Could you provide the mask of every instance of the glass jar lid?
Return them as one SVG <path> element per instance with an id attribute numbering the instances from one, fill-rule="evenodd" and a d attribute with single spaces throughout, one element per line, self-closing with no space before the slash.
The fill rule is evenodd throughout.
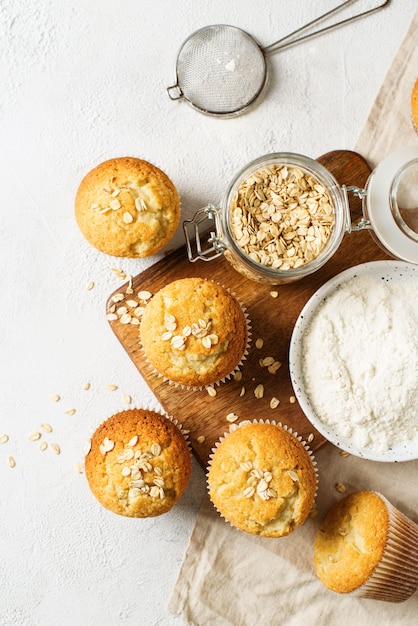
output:
<path id="1" fill-rule="evenodd" d="M 367 218 L 370 222 L 376 236 L 387 251 L 395 257 L 418 265 L 418 146 L 406 146 L 392 153 L 378 165 L 371 175 L 367 184 L 366 207 Z"/>

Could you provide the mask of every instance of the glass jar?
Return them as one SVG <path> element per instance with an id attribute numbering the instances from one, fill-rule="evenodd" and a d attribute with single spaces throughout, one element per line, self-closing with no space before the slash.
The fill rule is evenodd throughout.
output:
<path id="1" fill-rule="evenodd" d="M 313 273 L 330 260 L 339 247 L 345 233 L 369 228 L 382 248 L 396 258 L 418 264 L 418 146 L 411 146 L 397 151 L 385 159 L 371 174 L 364 189 L 351 186 L 340 185 L 329 170 L 317 161 L 305 156 L 293 153 L 275 153 L 263 156 L 251 162 L 238 173 L 229 186 L 219 207 L 209 205 L 197 211 L 193 218 L 183 222 L 189 261 L 200 259 L 208 261 L 223 255 L 236 270 L 252 280 L 276 285 L 295 281 Z M 263 191 L 265 179 L 276 181 L 267 190 L 269 198 L 277 199 L 276 192 L 285 189 L 288 180 L 282 178 L 290 171 L 295 179 L 291 184 L 302 185 L 297 191 L 301 197 L 300 206 L 307 206 L 303 187 L 309 181 L 308 199 L 315 203 L 309 194 L 319 197 L 319 202 L 331 207 L 332 225 L 321 230 L 314 207 L 310 223 L 317 226 L 307 234 L 296 237 L 296 233 L 305 233 L 302 220 L 289 227 L 285 234 L 280 219 L 286 219 L 288 225 L 294 218 L 279 204 L 283 201 L 278 198 L 278 208 L 275 216 L 279 234 L 275 234 L 274 222 L 260 217 L 261 209 L 269 211 Z M 245 246 L 237 234 L 235 210 L 242 211 L 240 203 L 247 193 L 251 201 L 245 206 L 243 222 L 247 240 L 247 222 L 251 220 L 252 246 Z M 351 223 L 349 191 L 362 199 L 363 217 L 356 225 Z M 271 256 L 257 252 L 258 238 L 266 240 L 264 234 L 258 234 L 263 228 L 269 231 Z M 277 250 L 281 248 L 277 241 L 280 237 L 295 238 L 295 245 L 290 244 L 280 259 Z M 320 237 L 321 242 L 315 241 L 315 254 L 304 251 L 312 245 L 307 241 Z M 298 209 L 297 197 L 296 202 L 290 199 L 288 207 Z M 290 252 L 293 259 L 285 257 Z"/>

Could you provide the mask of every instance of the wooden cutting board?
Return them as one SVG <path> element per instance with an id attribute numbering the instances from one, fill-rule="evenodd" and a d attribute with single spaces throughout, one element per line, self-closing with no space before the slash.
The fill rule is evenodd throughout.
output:
<path id="1" fill-rule="evenodd" d="M 199 277 L 211 279 L 229 288 L 246 307 L 252 325 L 252 344 L 242 370 L 242 381 L 229 380 L 217 388 L 217 395 L 211 398 L 206 391 L 190 391 L 175 387 L 154 374 L 141 353 L 138 326 L 123 324 L 118 320 L 109 322 L 112 329 L 144 379 L 168 414 L 178 420 L 190 433 L 190 442 L 196 458 L 205 468 L 213 443 L 231 426 L 225 417 L 233 411 L 239 418 L 236 423 L 248 419 L 273 419 L 287 425 L 304 437 L 312 439 L 311 448 L 315 451 L 327 441 L 312 426 L 294 399 L 288 368 L 288 351 L 292 330 L 302 308 L 314 292 L 330 278 L 347 268 L 364 262 L 389 258 L 377 245 L 368 231 L 360 231 L 346 234 L 339 249 L 332 259 L 315 274 L 294 283 L 275 287 L 251 281 L 235 271 L 223 257 L 207 262 L 199 261 L 192 263 L 188 260 L 186 246 L 179 248 L 134 278 L 132 282 L 134 293 L 125 297 L 134 300 L 138 291 L 145 290 L 154 294 L 165 285 L 174 280 L 187 277 Z M 359 154 L 349 151 L 333 151 L 317 159 L 336 177 L 340 184 L 364 187 L 370 173 L 370 167 Z M 260 365 L 260 359 L 271 356 L 283 364 L 274 376 Z M 361 217 L 361 201 L 351 197 L 352 222 Z M 264 396 L 260 400 L 255 397 L 254 390 L 261 382 L 264 386 Z M 107 312 L 113 303 L 113 294 L 126 292 L 127 285 L 111 294 L 107 302 Z M 281 401 L 276 409 L 270 408 L 270 401 L 274 397 Z M 258 338 L 263 339 L 263 346 L 260 350 L 254 345 Z M 274 291 L 279 294 L 275 299 L 270 293 Z"/>

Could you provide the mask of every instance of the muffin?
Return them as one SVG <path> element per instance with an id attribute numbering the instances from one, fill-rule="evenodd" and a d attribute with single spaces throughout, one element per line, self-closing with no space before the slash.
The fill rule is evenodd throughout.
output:
<path id="1" fill-rule="evenodd" d="M 416 132 L 418 133 L 418 79 L 417 79 L 414 85 L 411 97 L 411 109 L 413 125 Z"/>
<path id="2" fill-rule="evenodd" d="M 418 587 L 418 526 L 389 503 L 387 499 L 379 493 L 371 491 L 361 491 L 347 495 L 332 508 L 319 528 L 314 545 L 314 563 L 317 576 L 326 587 L 337 593 L 349 593 L 356 596 L 394 602 L 404 601 L 414 593 Z"/>
<path id="3" fill-rule="evenodd" d="M 109 159 L 98 165 L 85 176 L 78 189 L 75 201 L 75 217 L 81 231 L 89 243 L 102 252 L 119 257 L 147 257 L 159 251 L 174 235 L 180 220 L 180 202 L 177 190 L 166 174 L 158 168 L 147 161 L 131 157 Z"/>
<path id="4" fill-rule="evenodd" d="M 174 383 L 194 388 L 202 387 L 215 384 L 229 376 L 240 364 L 246 353 L 249 340 L 249 329 L 246 315 L 237 299 L 225 288 L 211 281 L 199 278 L 184 278 L 172 282 L 158 291 L 145 307 L 140 326 L 140 338 L 143 350 L 149 362 L 159 374 Z"/>
<path id="5" fill-rule="evenodd" d="M 188 445 L 180 429 L 167 417 L 147 409 L 130 409 L 116 414 L 109 418 L 98 427 L 89 443 L 85 459 L 85 472 L 92 493 L 103 506 L 113 512 L 124 516 L 141 518 L 157 516 L 167 512 L 174 506 L 187 487 L 191 470 L 191 457 Z"/>
<path id="6" fill-rule="evenodd" d="M 255 422 L 241 425 L 222 439 L 215 448 L 209 464 L 207 479 L 209 495 L 218 512 L 235 527 L 248 533 L 265 537 L 281 537 L 289 534 L 298 526 L 304 523 L 313 506 L 316 494 L 317 480 L 315 465 L 311 453 L 298 436 L 279 424 Z"/>

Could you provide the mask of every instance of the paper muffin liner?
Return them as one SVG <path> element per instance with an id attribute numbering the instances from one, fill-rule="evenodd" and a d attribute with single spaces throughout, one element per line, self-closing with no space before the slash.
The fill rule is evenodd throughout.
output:
<path id="1" fill-rule="evenodd" d="M 163 410 L 150 407 L 149 405 L 131 405 L 127 408 L 121 408 L 120 410 L 113 413 L 99 423 L 95 428 L 92 434 L 109 419 L 120 413 L 138 410 L 148 411 L 164 417 L 173 423 L 177 428 L 185 440 L 190 456 L 192 456 L 192 449 L 188 430 L 176 419 Z M 84 456 L 87 456 L 91 448 L 91 437 L 86 443 L 84 449 Z"/>
<path id="2" fill-rule="evenodd" d="M 199 391 L 220 385 L 231 379 L 243 366 L 249 353 L 252 337 L 252 329 L 250 317 L 244 304 L 229 288 L 222 284 L 210 279 L 203 279 L 214 283 L 223 288 L 238 302 L 244 315 L 247 329 L 247 343 L 242 356 L 239 362 L 232 371 L 220 379 L 204 385 L 195 386 L 191 385 L 183 384 L 173 380 L 161 373 L 150 362 L 147 355 L 144 350 L 141 342 L 140 327 L 139 328 L 139 342 L 142 354 L 150 370 L 153 374 L 167 382 L 174 387 L 179 389 L 193 391 Z"/>
<path id="3" fill-rule="evenodd" d="M 380 497 L 386 505 L 389 516 L 389 522 L 387 540 L 381 560 L 365 583 L 356 589 L 346 594 L 348 596 L 360 597 L 391 602 L 404 602 L 418 590 L 418 525 L 394 507 L 381 493 L 374 491 Z"/>
<path id="4" fill-rule="evenodd" d="M 216 450 L 223 441 L 233 432 L 243 426 L 251 424 L 268 424 L 279 427 L 286 431 L 301 443 L 308 454 L 313 466 L 316 480 L 316 485 L 312 509 L 314 508 L 319 484 L 319 478 L 316 460 L 312 450 L 308 444 L 296 431 L 281 422 L 276 422 L 275 420 L 265 419 L 254 419 L 252 420 L 244 420 L 237 424 L 231 424 L 229 432 L 224 432 L 214 444 L 209 455 L 208 464 L 206 470 L 206 488 L 210 498 L 210 488 L 208 480 L 211 463 Z M 233 528 L 239 530 L 221 513 L 211 499 L 211 501 L 215 509 L 223 520 Z"/>

